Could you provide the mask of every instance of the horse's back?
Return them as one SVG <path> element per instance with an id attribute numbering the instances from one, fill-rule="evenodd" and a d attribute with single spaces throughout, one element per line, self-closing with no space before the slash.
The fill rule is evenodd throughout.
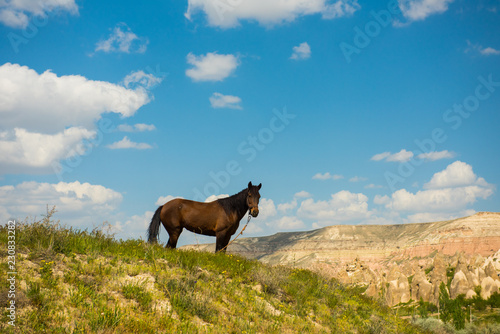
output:
<path id="1" fill-rule="evenodd" d="M 193 232 L 210 235 L 214 235 L 217 227 L 217 223 L 221 216 L 223 210 L 219 203 L 215 201 L 206 203 L 177 198 L 165 203 L 162 209 L 162 221 L 168 225 L 171 224 L 177 226 L 181 226 Z"/>

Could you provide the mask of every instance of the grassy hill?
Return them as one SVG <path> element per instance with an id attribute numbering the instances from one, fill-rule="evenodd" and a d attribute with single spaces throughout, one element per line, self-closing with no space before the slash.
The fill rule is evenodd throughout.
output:
<path id="1" fill-rule="evenodd" d="M 117 241 L 100 230 L 89 232 L 65 228 L 50 221 L 50 214 L 44 220 L 29 224 L 18 224 L 16 231 L 16 297 L 15 328 L 9 325 L 9 282 L 5 279 L 0 280 L 0 304 L 2 308 L 1 331 L 7 333 L 133 333 L 376 333 L 421 333 L 419 329 L 396 315 L 394 311 L 363 295 L 356 289 L 346 287 L 331 279 L 324 278 L 310 271 L 267 265 L 230 255 L 165 249 L 158 245 L 150 245 L 141 240 Z M 2 273 L 10 272 L 7 247 L 3 246 L 0 252 L 2 259 Z M 1 245 L 7 245 L 8 227 L 0 227 Z"/>

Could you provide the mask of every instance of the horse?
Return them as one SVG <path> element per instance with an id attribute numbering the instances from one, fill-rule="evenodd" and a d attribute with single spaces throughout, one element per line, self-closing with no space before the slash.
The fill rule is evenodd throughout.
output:
<path id="1" fill-rule="evenodd" d="M 257 217 L 259 213 L 258 207 L 260 196 L 259 191 L 262 185 L 254 186 L 250 181 L 248 187 L 236 194 L 226 198 L 217 199 L 216 201 L 205 203 L 184 199 L 177 198 L 170 201 L 159 207 L 154 214 L 148 229 L 148 243 L 157 243 L 161 222 L 169 234 L 169 238 L 166 248 L 175 249 L 180 235 L 184 228 L 192 232 L 199 234 L 216 237 L 216 253 L 220 251 L 225 251 L 231 237 L 238 229 L 240 221 L 248 210 L 251 216 Z"/>

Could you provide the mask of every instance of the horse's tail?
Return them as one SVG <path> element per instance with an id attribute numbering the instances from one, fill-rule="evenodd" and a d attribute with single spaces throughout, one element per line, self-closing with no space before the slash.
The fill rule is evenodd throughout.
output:
<path id="1" fill-rule="evenodd" d="M 160 218 L 161 210 L 163 206 L 159 206 L 152 218 L 151 222 L 148 229 L 148 242 L 151 243 L 155 243 L 158 241 L 158 237 L 160 228 L 161 221 Z"/>

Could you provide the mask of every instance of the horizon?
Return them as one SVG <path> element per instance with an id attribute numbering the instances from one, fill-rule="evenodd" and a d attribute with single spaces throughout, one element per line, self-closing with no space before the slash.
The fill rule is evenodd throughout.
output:
<path id="1" fill-rule="evenodd" d="M 57 209 L 54 219 L 77 229 L 91 229 L 108 221 L 118 238 L 144 238 L 155 209 L 175 197 L 205 201 L 236 194 L 250 182 L 262 185 L 259 217 L 253 218 L 242 237 L 268 236 L 281 232 L 307 231 L 333 225 L 383 225 L 446 221 L 483 212 L 499 212 L 500 206 L 498 166 L 500 162 L 500 3 L 493 1 L 467 3 L 450 0 L 421 0 L 364 2 L 356 0 L 321 0 L 304 4 L 300 1 L 188 0 L 145 4 L 66 0 L 50 6 L 38 0 L 28 0 L 25 7 L 12 2 L 0 5 L 0 150 L 0 214 L 3 225 L 11 218 L 41 217 L 54 204 Z M 179 238 L 178 246 L 216 240 L 184 231 Z M 161 226 L 160 241 L 165 242 L 168 234 Z"/>

